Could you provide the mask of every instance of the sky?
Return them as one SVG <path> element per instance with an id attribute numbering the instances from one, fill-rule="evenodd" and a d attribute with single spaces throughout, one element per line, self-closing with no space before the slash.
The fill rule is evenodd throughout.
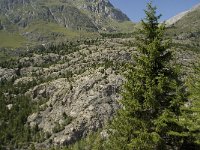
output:
<path id="1" fill-rule="evenodd" d="M 161 20 L 159 21 L 163 21 L 168 19 L 176 15 L 181 12 L 185 11 L 200 3 L 200 0 L 153 0 L 153 4 L 156 5 L 158 14 L 162 14 Z M 144 11 L 143 11 L 146 7 L 146 3 L 150 1 L 151 0 L 110 0 L 110 1 L 115 7 L 119 9 L 123 12 L 134 22 L 139 22 L 144 16 Z"/>

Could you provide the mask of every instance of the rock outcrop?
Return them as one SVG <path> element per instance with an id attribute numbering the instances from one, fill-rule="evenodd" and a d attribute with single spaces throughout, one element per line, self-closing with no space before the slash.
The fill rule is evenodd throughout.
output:
<path id="1" fill-rule="evenodd" d="M 130 60 L 131 56 L 131 52 L 135 49 L 127 46 L 131 39 L 109 39 L 105 40 L 98 40 L 90 44 L 74 44 L 74 51 L 62 54 L 62 56 L 59 51 L 53 53 L 49 52 L 42 54 L 37 53 L 29 54 L 29 57 L 22 57 L 17 61 L 17 65 L 22 67 L 13 69 L 0 68 L 1 78 L 13 77 L 10 75 L 15 75 L 15 70 L 18 70 L 19 74 L 15 76 L 14 87 L 26 86 L 25 93 L 22 95 L 29 97 L 31 101 L 35 104 L 33 113 L 28 116 L 26 125 L 27 125 L 31 128 L 37 128 L 44 133 L 44 140 L 34 144 L 39 148 L 44 147 L 46 148 L 57 145 L 68 145 L 86 136 L 92 131 L 96 131 L 104 126 L 113 116 L 118 108 L 120 107 L 118 101 L 121 98 L 119 93 L 124 79 L 119 73 L 120 64 Z M 13 103 L 9 103 L 8 107 L 12 110 Z"/>
<path id="2" fill-rule="evenodd" d="M 0 82 L 5 80 L 8 81 L 12 80 L 13 79 L 17 76 L 16 74 L 16 70 L 15 69 L 11 69 L 3 68 L 0 67 Z"/>
<path id="3" fill-rule="evenodd" d="M 74 82 L 71 82 L 64 78 L 57 79 L 57 80 L 34 87 L 34 89 L 29 90 L 26 94 L 33 96 L 33 101 L 40 101 L 47 97 L 45 104 L 41 105 L 41 110 L 35 114 L 31 115 L 28 119 L 28 123 L 32 126 L 36 125 L 45 132 L 51 133 L 51 137 L 45 142 L 52 141 L 56 145 L 67 145 L 71 143 L 76 141 L 82 137 L 87 135 L 90 131 L 95 131 L 104 126 L 107 121 L 112 117 L 116 110 L 119 106 L 117 101 L 119 98 L 119 91 L 122 80 L 121 76 L 117 75 L 109 68 L 103 73 L 101 73 L 101 69 L 89 71 L 83 75 L 78 76 L 74 78 Z M 58 125 L 60 128 L 57 132 L 55 130 Z M 71 118 L 70 123 L 66 120 Z M 110 74 L 105 73 L 109 71 Z"/>
<path id="4" fill-rule="evenodd" d="M 134 63 L 131 58 L 131 54 L 136 53 L 135 48 L 131 46 L 135 39 L 131 38 L 122 39 L 120 38 L 115 38 L 111 39 L 103 39 L 85 42 L 77 44 L 70 44 L 67 46 L 58 46 L 56 50 L 52 48 L 34 51 L 27 54 L 28 56 L 21 57 L 16 63 L 20 68 L 14 66 L 13 69 L 0 68 L 0 79 L 11 79 L 15 76 L 13 84 L 14 86 L 24 90 L 17 90 L 12 96 L 22 95 L 28 97 L 34 105 L 30 107 L 30 110 L 33 106 L 34 110 L 27 118 L 26 125 L 32 129 L 37 129 L 40 134 L 40 140 L 33 143 L 38 149 L 41 148 L 48 149 L 53 146 L 60 146 L 72 144 L 78 140 L 87 136 L 92 131 L 96 131 L 106 125 L 108 121 L 112 118 L 116 111 L 120 106 L 119 102 L 120 98 L 120 92 L 124 79 L 121 75 L 123 70 L 122 66 L 127 62 L 131 62 Z M 186 73 L 187 74 L 192 73 L 192 69 L 191 64 L 198 60 L 199 54 L 192 51 L 184 51 L 180 48 L 176 48 L 176 61 L 183 66 L 184 79 Z M 6 107 L 11 111 L 14 105 L 14 101 L 8 101 Z M 17 75 L 15 70 L 18 70 Z"/>

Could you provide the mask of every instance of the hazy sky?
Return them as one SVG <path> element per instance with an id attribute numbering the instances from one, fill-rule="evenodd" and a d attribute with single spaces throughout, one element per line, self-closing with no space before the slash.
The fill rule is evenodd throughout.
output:
<path id="1" fill-rule="evenodd" d="M 157 12 L 160 14 L 162 14 L 161 21 L 168 19 L 181 12 L 187 10 L 191 8 L 197 4 L 200 3 L 200 0 L 153 0 L 153 4 L 157 6 Z M 133 22 L 137 22 L 141 20 L 144 16 L 144 12 L 143 11 L 146 7 L 146 3 L 150 1 L 151 0 L 110 0 L 111 3 L 117 8 L 118 8 L 124 12 Z"/>

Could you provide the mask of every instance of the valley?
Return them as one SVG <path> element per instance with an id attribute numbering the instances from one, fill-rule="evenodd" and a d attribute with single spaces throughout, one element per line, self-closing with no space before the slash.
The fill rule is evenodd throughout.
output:
<path id="1" fill-rule="evenodd" d="M 123 84 L 126 80 L 123 75 L 127 70 L 127 64 L 136 64 L 133 58 L 138 56 L 137 45 L 137 37 L 142 36 L 137 31 L 141 26 L 140 24 L 132 23 L 127 16 L 117 9 L 107 0 L 79 0 L 75 1 L 71 0 L 40 0 L 0 0 L 0 129 L 0 149 L 49 149 L 53 148 L 62 149 L 77 149 L 76 144 L 88 137 L 91 133 L 96 133 L 100 134 L 102 138 L 107 137 L 104 128 L 113 118 L 118 110 L 121 106 L 119 101 L 122 97 L 121 93 Z M 163 40 L 171 39 L 171 49 L 173 56 L 170 66 L 179 66 L 181 80 L 188 83 L 192 76 L 198 76 L 195 70 L 200 61 L 200 56 L 199 41 L 200 43 L 199 13 L 200 7 L 198 6 L 180 19 L 167 27 Z"/>

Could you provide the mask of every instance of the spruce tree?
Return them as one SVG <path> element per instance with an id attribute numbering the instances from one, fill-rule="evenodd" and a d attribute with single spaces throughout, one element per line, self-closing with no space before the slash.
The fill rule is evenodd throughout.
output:
<path id="1" fill-rule="evenodd" d="M 109 138 L 107 142 L 107 149 L 118 150 L 135 150 L 164 149 L 176 149 L 180 148 L 186 135 L 179 121 L 181 113 L 181 106 L 187 101 L 186 97 L 187 95 L 183 83 L 180 81 L 176 67 L 172 67 L 172 52 L 170 49 L 170 44 L 169 40 L 164 39 L 165 26 L 159 24 L 159 20 L 162 15 L 156 16 L 156 7 L 152 7 L 152 3 L 148 3 L 145 12 L 146 16 L 144 20 L 142 20 L 142 27 L 139 38 L 137 40 L 137 54 L 133 56 L 134 64 L 129 63 L 125 77 L 126 81 L 124 84 L 122 91 L 122 99 L 120 100 L 121 108 L 113 119 L 109 128 Z"/>
<path id="2" fill-rule="evenodd" d="M 200 149 L 200 59 L 198 63 L 193 65 L 194 72 L 189 76 L 189 79 L 187 83 L 188 84 L 188 88 L 190 92 L 189 101 L 188 105 L 185 106 L 183 110 L 184 110 L 184 116 L 183 114 L 182 124 L 184 124 L 189 130 L 188 135 L 189 133 L 189 135 L 185 141 L 183 148 L 192 149 Z"/>
<path id="3" fill-rule="evenodd" d="M 194 141 L 196 145 L 197 148 L 197 145 L 200 150 L 200 59 L 198 63 L 196 67 L 195 65 L 195 76 L 191 79 L 193 79 L 191 83 L 193 83 L 194 84 L 190 86 L 190 89 L 192 93 L 191 96 L 192 102 L 191 111 L 192 109 L 192 114 L 191 116 L 192 120 L 190 128 L 190 134 L 192 134 L 192 138 L 193 136 L 195 140 Z M 191 117 L 187 118 L 190 119 L 190 118 Z"/>

